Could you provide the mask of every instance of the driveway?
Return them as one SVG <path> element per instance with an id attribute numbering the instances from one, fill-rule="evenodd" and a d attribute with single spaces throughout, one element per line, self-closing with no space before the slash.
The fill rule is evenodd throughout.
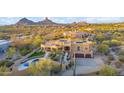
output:
<path id="1" fill-rule="evenodd" d="M 80 58 L 76 59 L 76 65 L 79 66 L 93 66 L 91 67 L 97 66 L 97 65 L 94 59 L 92 58 Z"/>
<path id="2" fill-rule="evenodd" d="M 98 71 L 103 67 L 104 63 L 100 57 L 97 57 L 93 58 L 80 58 L 76 59 L 76 75 L 84 75 L 94 73 Z M 65 73 L 64 71 L 62 75 L 65 76 L 73 76 L 73 68 L 72 68 L 68 70 L 66 70 Z"/>
<path id="3" fill-rule="evenodd" d="M 6 58 L 6 54 L 4 53 L 2 54 L 0 54 L 0 61 L 7 59 Z"/>

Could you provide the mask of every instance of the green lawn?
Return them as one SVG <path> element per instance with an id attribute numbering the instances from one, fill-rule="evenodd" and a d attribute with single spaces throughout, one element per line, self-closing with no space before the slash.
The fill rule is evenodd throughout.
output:
<path id="1" fill-rule="evenodd" d="M 41 51 L 36 51 L 38 52 L 34 52 L 31 56 L 28 57 L 33 57 L 42 56 L 40 57 L 44 56 L 45 52 Z"/>

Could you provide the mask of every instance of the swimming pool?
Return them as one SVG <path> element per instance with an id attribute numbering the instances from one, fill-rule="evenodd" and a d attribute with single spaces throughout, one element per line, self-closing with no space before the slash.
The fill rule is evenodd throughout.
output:
<path id="1" fill-rule="evenodd" d="M 27 69 L 30 65 L 31 64 L 33 64 L 39 61 L 40 58 L 34 58 L 32 59 L 31 59 L 21 64 L 17 67 L 19 72 L 20 71 Z"/>

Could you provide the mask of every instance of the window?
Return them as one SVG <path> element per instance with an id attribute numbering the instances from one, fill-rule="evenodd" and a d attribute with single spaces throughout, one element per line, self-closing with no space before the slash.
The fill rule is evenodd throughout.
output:
<path id="1" fill-rule="evenodd" d="M 77 49 L 77 51 L 80 51 L 80 46 L 78 46 Z"/>
<path id="2" fill-rule="evenodd" d="M 83 34 L 82 37 L 83 38 L 84 38 Z"/>

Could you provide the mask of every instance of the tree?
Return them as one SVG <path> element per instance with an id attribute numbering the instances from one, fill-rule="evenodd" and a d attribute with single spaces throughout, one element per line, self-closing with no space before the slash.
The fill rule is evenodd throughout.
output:
<path id="1" fill-rule="evenodd" d="M 123 63 L 119 61 L 117 62 L 115 62 L 115 64 L 116 68 L 120 68 L 121 67 Z"/>
<path id="2" fill-rule="evenodd" d="M 14 47 L 10 47 L 7 52 L 7 58 L 12 58 L 15 53 L 16 53 L 16 49 Z"/>
<path id="3" fill-rule="evenodd" d="M 0 34 L 0 39 L 3 39 L 5 36 L 1 31 Z"/>
<path id="4" fill-rule="evenodd" d="M 33 41 L 33 46 L 35 47 L 39 47 L 41 43 L 42 39 L 40 35 L 39 35 L 35 36 L 35 37 Z"/>
<path id="5" fill-rule="evenodd" d="M 26 72 L 32 75 L 49 75 L 53 73 L 51 72 L 56 72 L 58 70 L 59 72 L 59 64 L 56 63 L 50 59 L 48 59 L 42 58 L 41 60 L 34 65 L 33 64 L 30 66 L 29 67 L 26 71 L 28 71 Z"/>
<path id="6" fill-rule="evenodd" d="M 107 53 L 109 50 L 109 46 L 105 44 L 101 44 L 97 46 L 97 48 L 98 52 L 105 53 Z"/>
<path id="7" fill-rule="evenodd" d="M 124 55 L 119 55 L 119 61 L 124 63 Z"/>
<path id="8" fill-rule="evenodd" d="M 15 62 L 11 62 L 7 60 L 4 60 L 0 61 L 0 68 L 2 66 L 9 67 L 13 65 L 14 63 Z"/>
<path id="9" fill-rule="evenodd" d="M 1 66 L 0 69 L 0 75 L 8 75 L 10 71 L 9 68 L 8 68 L 5 66 Z"/>
<path id="10" fill-rule="evenodd" d="M 110 40 L 105 40 L 101 43 L 103 44 L 110 45 Z"/>
<path id="11" fill-rule="evenodd" d="M 102 35 L 97 35 L 96 38 L 97 41 L 101 42 L 106 38 Z"/>
<path id="12" fill-rule="evenodd" d="M 114 59 L 113 55 L 109 54 L 111 55 L 108 55 L 108 60 L 110 61 L 114 60 Z"/>
<path id="13" fill-rule="evenodd" d="M 122 49 L 121 49 L 118 55 L 118 58 L 120 62 L 124 63 L 124 50 Z"/>
<path id="14" fill-rule="evenodd" d="M 117 71 L 113 68 L 107 65 L 106 65 L 100 70 L 99 75 L 104 76 L 116 76 L 117 75 Z"/>
<path id="15" fill-rule="evenodd" d="M 124 57 L 124 49 L 121 49 L 119 53 L 119 55 L 123 55 Z"/>
<path id="16" fill-rule="evenodd" d="M 111 41 L 111 45 L 109 46 L 117 46 L 121 45 L 121 41 L 115 40 L 117 39 L 112 39 Z"/>

